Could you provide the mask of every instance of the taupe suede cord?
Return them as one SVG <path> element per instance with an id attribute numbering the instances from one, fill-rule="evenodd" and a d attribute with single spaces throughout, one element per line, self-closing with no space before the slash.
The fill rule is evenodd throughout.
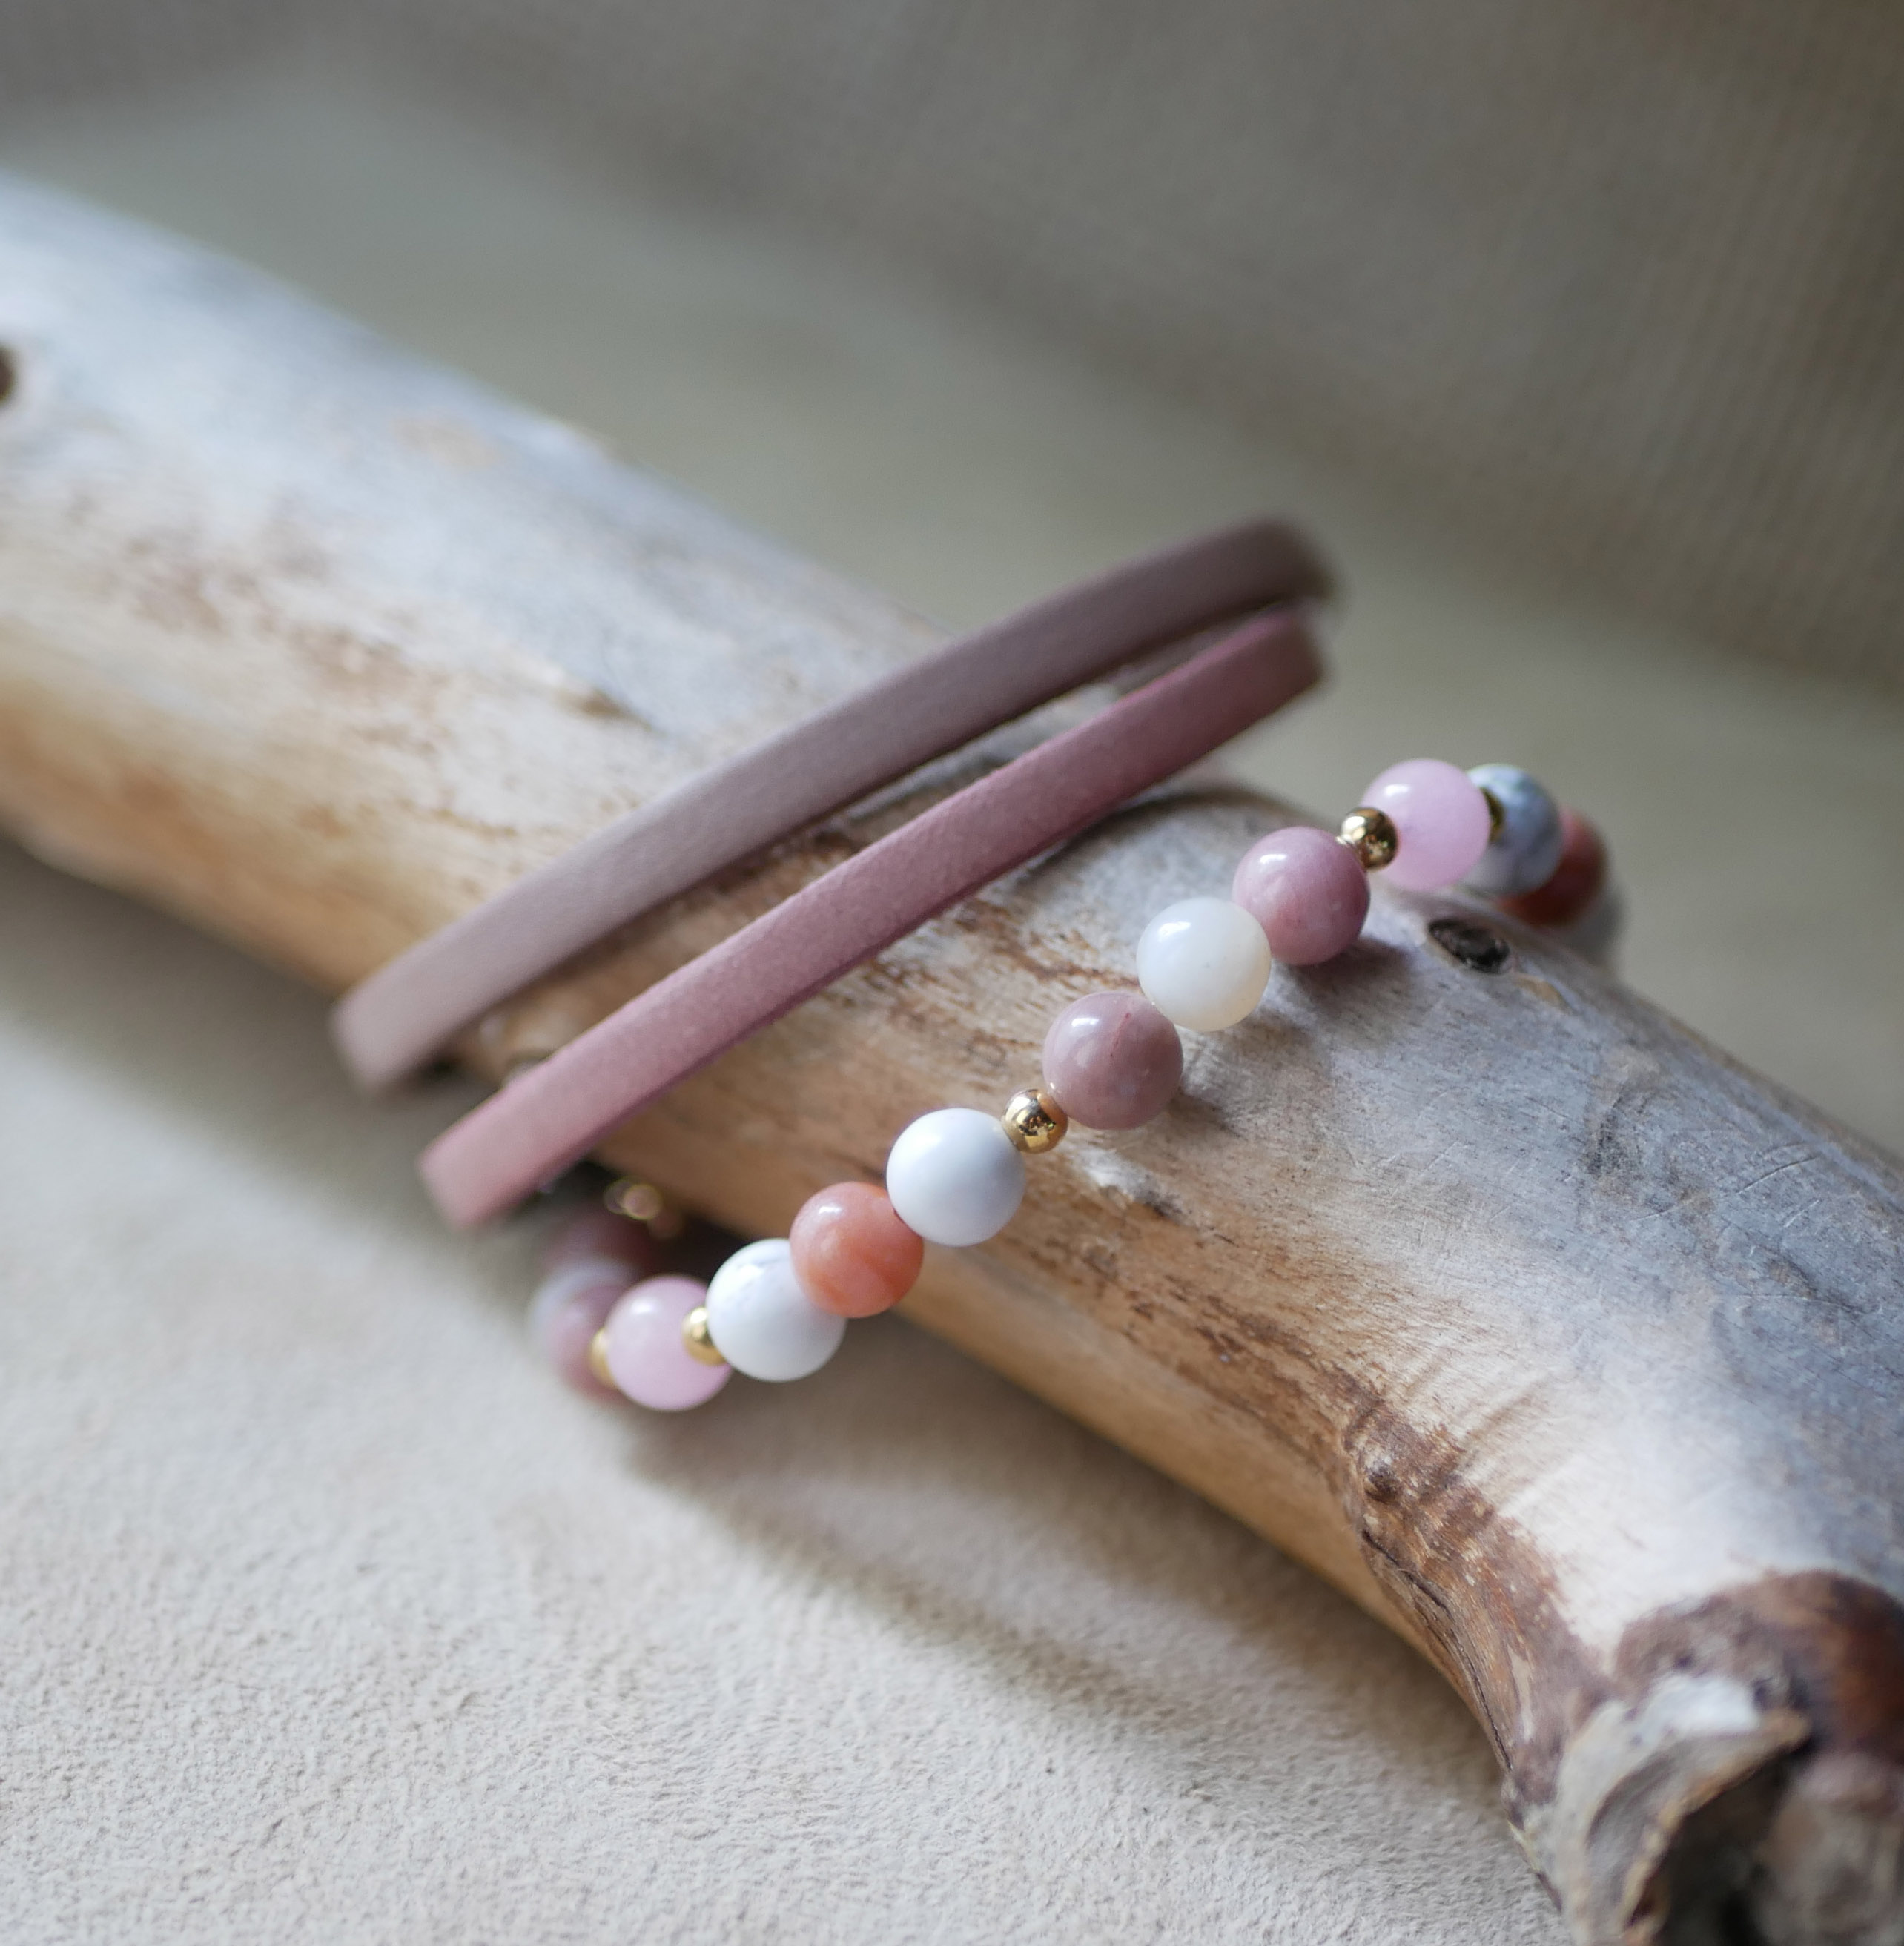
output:
<path id="1" fill-rule="evenodd" d="M 401 955 L 346 995 L 332 1016 L 335 1040 L 350 1071 L 366 1088 L 390 1083 L 432 1057 L 452 1036 L 528 984 L 635 917 L 919 766 L 1062 694 L 1161 647 L 1271 604 L 1326 594 L 1327 573 L 1302 536 L 1284 524 L 1258 520 L 1172 547 L 1117 569 L 957 640 L 644 805 Z"/>
<path id="2" fill-rule="evenodd" d="M 842 863 L 629 1003 L 462 1118 L 426 1151 L 420 1166 L 431 1193 L 450 1222 L 465 1226 L 497 1215 L 587 1153 L 604 1135 L 734 1045 L 981 886 L 1084 829 L 1124 802 L 1192 763 L 1303 692 L 1320 673 L 1303 613 L 1290 609 L 1255 619 L 1176 669 L 947 798 Z"/>

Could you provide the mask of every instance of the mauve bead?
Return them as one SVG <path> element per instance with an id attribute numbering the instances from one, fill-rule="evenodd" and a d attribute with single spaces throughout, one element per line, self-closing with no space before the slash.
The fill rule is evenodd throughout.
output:
<path id="1" fill-rule="evenodd" d="M 834 1185 L 809 1197 L 794 1219 L 789 1236 L 793 1274 L 806 1296 L 820 1308 L 849 1318 L 867 1317 L 889 1308 L 900 1301 L 915 1284 L 923 1265 L 924 1240 L 901 1221 L 885 1193 L 871 1184 L 855 1182 Z"/>
<path id="2" fill-rule="evenodd" d="M 1480 787 L 1457 766 L 1435 759 L 1412 759 L 1391 766 L 1378 776 L 1361 799 L 1363 805 L 1383 811 L 1395 825 L 1399 839 L 1396 858 L 1385 870 L 1388 881 L 1407 890 L 1426 892 L 1452 885 L 1467 876 L 1486 851 L 1491 831 L 1491 814 Z"/>
<path id="3" fill-rule="evenodd" d="M 1547 882 L 1530 892 L 1500 901 L 1502 910 L 1528 922 L 1549 926 L 1567 925 L 1584 916 L 1604 890 L 1608 872 L 1608 853 L 1599 832 L 1587 820 L 1571 809 L 1561 808 L 1562 845 L 1559 864 Z"/>
<path id="4" fill-rule="evenodd" d="M 1266 934 L 1273 958 L 1292 965 L 1310 965 L 1334 957 L 1359 937 L 1371 899 L 1367 873 L 1351 849 L 1330 832 L 1312 827 L 1292 826 L 1266 835 L 1250 847 L 1237 869 L 1232 887 L 1232 898 L 1256 919 Z"/>
<path id="5" fill-rule="evenodd" d="M 618 1300 L 640 1274 L 622 1263 L 598 1256 L 567 1262 L 547 1275 L 536 1289 L 530 1308 L 528 1324 L 531 1339 L 542 1356 L 567 1383 L 579 1392 L 597 1396 L 610 1395 L 594 1374 L 589 1361 L 589 1346 Z"/>
<path id="6" fill-rule="evenodd" d="M 1181 1083 L 1182 1047 L 1176 1028 L 1158 1009 L 1140 995 L 1128 992 L 1103 992 L 1088 996 L 1068 1005 L 1053 1021 L 1043 1046 L 1043 1083 L 1071 1120 L 1085 1127 L 1104 1130 L 1132 1129 L 1152 1119 L 1167 1106 Z"/>
<path id="7" fill-rule="evenodd" d="M 611 1311 L 604 1326 L 606 1364 L 617 1388 L 635 1402 L 657 1411 L 684 1411 L 706 1401 L 723 1387 L 731 1376 L 731 1367 L 703 1364 L 690 1354 L 682 1337 L 682 1326 L 688 1314 L 706 1301 L 707 1287 L 691 1278 L 667 1276 L 648 1279 L 626 1293 Z"/>
<path id="8" fill-rule="evenodd" d="M 658 1268 L 659 1253 L 648 1231 L 634 1222 L 598 1206 L 577 1212 L 558 1228 L 545 1250 L 542 1264 L 546 1275 L 573 1263 L 592 1259 L 618 1262 L 630 1269 L 623 1288 Z"/>

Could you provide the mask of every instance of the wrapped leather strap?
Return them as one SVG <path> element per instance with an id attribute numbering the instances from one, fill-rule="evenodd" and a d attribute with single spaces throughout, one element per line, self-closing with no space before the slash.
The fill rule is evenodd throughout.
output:
<path id="1" fill-rule="evenodd" d="M 1123 566 L 951 643 L 694 777 L 629 814 L 402 954 L 347 994 L 332 1016 L 335 1041 L 351 1073 L 366 1088 L 390 1083 L 434 1056 L 453 1035 L 526 985 L 635 918 L 834 811 L 1035 707 L 1154 650 L 1274 603 L 1323 595 L 1328 577 L 1306 540 L 1285 524 L 1258 520 L 1178 545 Z"/>
<path id="2" fill-rule="evenodd" d="M 499 1213 L 586 1154 L 606 1134 L 740 1041 L 983 885 L 1089 826 L 1121 803 L 1185 768 L 1283 705 L 1317 680 L 1320 668 L 1301 612 L 1285 610 L 1258 617 L 1169 672 L 941 802 L 833 870 L 627 1004 L 462 1118 L 425 1151 L 420 1166 L 433 1197 L 450 1222 L 466 1226 Z"/>

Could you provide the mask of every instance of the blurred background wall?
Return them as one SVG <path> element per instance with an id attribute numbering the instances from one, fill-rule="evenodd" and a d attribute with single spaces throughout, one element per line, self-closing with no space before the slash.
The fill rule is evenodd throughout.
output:
<path id="1" fill-rule="evenodd" d="M 0 109 L 196 70 L 316 32 L 351 35 L 498 113 L 533 122 L 604 166 L 669 178 L 877 249 L 1045 323 L 1232 418 L 1419 497 L 1442 521 L 1641 615 L 1692 628 L 1722 647 L 1904 690 L 1904 13 L 1878 0 L 0 0 Z"/>

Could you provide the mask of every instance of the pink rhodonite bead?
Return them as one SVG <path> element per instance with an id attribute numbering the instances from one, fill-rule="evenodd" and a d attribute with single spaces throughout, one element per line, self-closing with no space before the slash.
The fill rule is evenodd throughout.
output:
<path id="1" fill-rule="evenodd" d="M 1349 847 L 1329 832 L 1312 827 L 1293 826 L 1266 835 L 1251 846 L 1235 871 L 1231 897 L 1261 924 L 1274 959 L 1293 965 L 1311 965 L 1334 957 L 1358 937 L 1370 904 L 1368 874 Z"/>
<path id="2" fill-rule="evenodd" d="M 1087 1128 L 1109 1130 L 1133 1129 L 1152 1119 L 1167 1106 L 1182 1080 L 1182 1046 L 1176 1029 L 1158 1009 L 1140 994 L 1105 991 L 1075 1001 L 1056 1017 L 1047 1033 L 1042 1054 L 1044 1084 L 1071 1120 Z"/>
<path id="3" fill-rule="evenodd" d="M 682 1338 L 682 1324 L 690 1312 L 705 1302 L 707 1287 L 693 1279 L 669 1276 L 648 1279 L 626 1293 L 610 1314 L 606 1324 L 606 1364 L 617 1387 L 635 1402 L 657 1410 L 674 1411 L 688 1410 L 709 1400 L 725 1385 L 731 1373 L 729 1366 L 705 1364 L 691 1355 Z"/>
<path id="4" fill-rule="evenodd" d="M 545 1273 L 551 1274 L 570 1264 L 589 1260 L 610 1260 L 629 1267 L 623 1288 L 658 1268 L 659 1253 L 649 1233 L 635 1222 L 598 1206 L 575 1212 L 557 1229 L 545 1250 L 542 1263 Z"/>
<path id="5" fill-rule="evenodd" d="M 789 1237 L 793 1274 L 804 1293 L 819 1308 L 848 1318 L 867 1317 L 889 1308 L 903 1298 L 916 1282 L 923 1264 L 924 1240 L 901 1220 L 885 1192 L 874 1185 L 849 1182 L 821 1191 L 805 1203 L 792 1225 Z"/>
<path id="6" fill-rule="evenodd" d="M 1400 762 L 1381 772 L 1362 798 L 1363 805 L 1383 811 L 1395 825 L 1399 840 L 1396 858 L 1385 872 L 1389 882 L 1410 891 L 1438 890 L 1457 882 L 1472 870 L 1487 848 L 1491 834 L 1491 816 L 1485 796 L 1465 772 L 1451 764 L 1425 758 Z"/>

